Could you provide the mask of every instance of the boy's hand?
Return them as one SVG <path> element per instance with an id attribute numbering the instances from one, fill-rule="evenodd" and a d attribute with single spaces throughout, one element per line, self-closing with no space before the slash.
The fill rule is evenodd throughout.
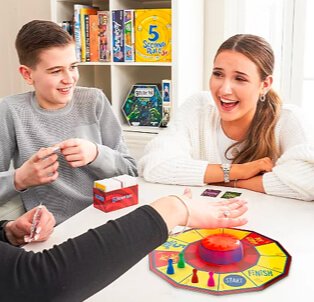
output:
<path id="1" fill-rule="evenodd" d="M 21 216 L 14 221 L 11 221 L 6 224 L 5 229 L 6 236 L 12 245 L 19 245 L 23 244 L 28 241 L 29 236 L 31 232 L 31 228 L 34 214 L 35 214 L 36 208 L 34 208 Z M 40 218 L 33 241 L 43 241 L 47 239 L 51 234 L 55 225 L 55 219 L 52 213 L 48 211 L 46 207 L 42 206 L 40 214 Z"/>
<path id="2" fill-rule="evenodd" d="M 68 163 L 72 168 L 84 166 L 92 162 L 97 158 L 98 152 L 97 145 L 89 141 L 84 139 L 74 138 L 75 139 L 70 139 L 62 142 L 57 145 L 61 148 L 61 152 Z"/>
<path id="3" fill-rule="evenodd" d="M 41 185 L 53 182 L 57 179 L 59 174 L 57 170 L 59 166 L 58 157 L 55 153 L 55 147 L 49 147 L 47 148 L 42 148 L 23 164 L 20 168 L 16 169 L 14 178 L 15 188 L 20 191 L 26 189 L 30 187 Z"/>

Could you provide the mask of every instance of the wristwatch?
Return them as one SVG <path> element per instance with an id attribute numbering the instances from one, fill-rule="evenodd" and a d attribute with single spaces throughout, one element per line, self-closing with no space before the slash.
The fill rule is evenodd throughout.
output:
<path id="1" fill-rule="evenodd" d="M 222 172 L 223 170 L 224 181 L 225 183 L 229 183 L 230 181 L 230 172 L 231 164 L 225 163 L 226 164 L 222 164 L 221 166 Z"/>

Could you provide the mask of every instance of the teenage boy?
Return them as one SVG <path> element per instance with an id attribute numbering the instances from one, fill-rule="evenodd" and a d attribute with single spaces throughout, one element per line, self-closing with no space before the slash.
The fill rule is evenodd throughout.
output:
<path id="1" fill-rule="evenodd" d="M 27 211 L 36 206 L 41 202 L 52 212 L 58 224 L 92 203 L 92 189 L 94 180 L 106 178 L 122 174 L 137 175 L 137 171 L 135 161 L 129 154 L 123 139 L 121 127 L 113 113 L 107 98 L 99 89 L 91 88 L 75 87 L 79 78 L 78 63 L 75 53 L 75 46 L 73 38 L 54 22 L 35 20 L 24 25 L 20 30 L 16 39 L 16 47 L 20 63 L 19 71 L 26 83 L 34 87 L 34 91 L 4 98 L 0 105 L 0 202 L 4 202 L 19 193 Z M 14 169 L 8 170 L 12 159 Z"/>

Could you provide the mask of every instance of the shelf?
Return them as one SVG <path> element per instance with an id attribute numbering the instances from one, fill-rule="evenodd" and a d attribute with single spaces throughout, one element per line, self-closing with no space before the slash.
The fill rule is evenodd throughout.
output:
<path id="1" fill-rule="evenodd" d="M 173 63 L 169 62 L 157 62 L 159 63 L 153 62 L 79 62 L 78 65 L 83 66 L 102 66 L 100 65 L 107 66 L 149 66 L 156 67 L 160 66 L 163 67 L 163 66 L 167 67 L 171 67 Z"/>
<path id="2" fill-rule="evenodd" d="M 162 80 L 171 80 L 172 86 L 172 116 L 176 110 L 186 98 L 197 91 L 203 90 L 203 76 L 204 56 L 203 52 L 204 30 L 204 0 L 99 0 L 51 0 L 51 17 L 53 21 L 71 20 L 73 13 L 73 4 L 88 4 L 98 6 L 101 10 L 134 9 L 171 8 L 172 12 L 172 62 L 85 62 L 79 63 L 80 75 L 78 86 L 97 87 L 104 92 L 112 105 L 112 109 L 121 124 L 128 145 L 132 154 L 136 153 L 136 157 L 140 156 L 146 143 L 166 128 L 138 126 L 129 126 L 121 110 L 127 96 L 132 86 L 138 83 L 156 83 L 161 84 Z"/>
<path id="3" fill-rule="evenodd" d="M 157 127 L 137 126 L 133 126 L 123 125 L 122 128 L 124 132 L 138 133 L 142 133 L 157 134 L 167 128 L 163 128 Z"/>

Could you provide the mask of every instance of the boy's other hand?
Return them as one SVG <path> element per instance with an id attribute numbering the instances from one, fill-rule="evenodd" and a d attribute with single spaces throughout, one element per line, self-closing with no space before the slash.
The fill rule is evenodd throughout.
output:
<path id="1" fill-rule="evenodd" d="M 55 181 L 58 177 L 58 171 L 59 164 L 57 160 L 58 158 L 57 154 L 55 154 L 55 147 L 49 147 L 47 148 L 42 148 L 37 152 L 19 168 L 15 172 L 14 180 L 15 188 L 20 191 L 24 190 L 30 187 L 46 184 Z"/>
<path id="2" fill-rule="evenodd" d="M 97 145 L 85 139 L 74 138 L 62 142 L 57 145 L 61 148 L 61 152 L 66 160 L 70 166 L 74 168 L 84 166 L 94 161 L 98 154 L 98 150 Z"/>

